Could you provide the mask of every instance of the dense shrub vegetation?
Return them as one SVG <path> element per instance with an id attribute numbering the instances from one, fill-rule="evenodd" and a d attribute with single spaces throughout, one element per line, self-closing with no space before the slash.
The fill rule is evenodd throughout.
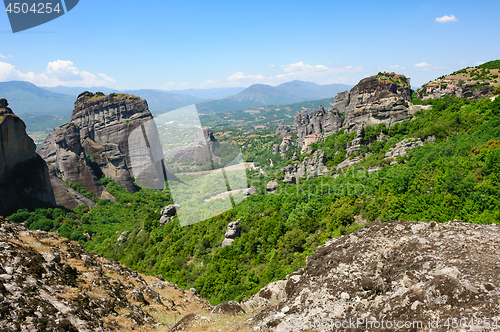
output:
<path id="1" fill-rule="evenodd" d="M 201 295 L 214 303 L 232 299 L 240 300 L 254 293 L 267 283 L 279 279 L 305 265 L 305 258 L 329 238 L 349 233 L 361 226 L 356 221 L 361 219 L 387 221 L 400 219 L 444 222 L 457 218 L 469 222 L 486 224 L 500 222 L 499 182 L 500 178 L 500 98 L 492 101 L 488 98 L 478 101 L 448 98 L 426 101 L 434 108 L 416 114 L 414 118 L 389 128 L 382 126 L 365 128 L 363 153 L 372 153 L 368 158 L 353 169 L 344 171 L 336 177 L 326 176 L 292 185 L 284 186 L 275 194 L 266 195 L 262 187 L 288 159 L 280 161 L 278 156 L 268 154 L 275 138 L 263 140 L 232 136 L 233 140 L 244 140 L 243 154 L 247 158 L 263 164 L 270 158 L 277 164 L 265 173 L 249 172 L 250 181 L 260 182 L 260 194 L 251 196 L 235 208 L 218 216 L 190 226 L 180 227 L 178 220 L 159 227 L 159 209 L 172 202 L 169 191 L 156 191 L 143 189 L 132 195 L 109 179 L 101 179 L 109 192 L 116 197 L 116 203 L 100 200 L 98 206 L 90 210 L 85 205 L 72 211 L 50 207 L 27 198 L 18 212 L 8 218 L 15 222 L 24 222 L 29 229 L 57 230 L 62 235 L 84 244 L 85 248 L 149 274 L 163 274 L 165 278 L 185 287 L 195 287 Z M 347 159 L 346 145 L 356 137 L 355 133 L 345 134 L 342 130 L 321 143 L 313 144 L 313 149 L 324 149 L 328 167 Z M 424 139 L 435 136 L 435 143 L 425 142 L 423 147 L 416 148 L 398 160 L 399 164 L 371 173 L 366 172 L 369 167 L 389 165 L 384 153 L 404 138 Z M 230 247 L 220 248 L 228 222 L 241 219 L 242 235 Z M 131 232 L 125 242 L 117 243 L 118 233 L 125 231 Z M 381 132 L 385 137 L 378 139 Z"/>

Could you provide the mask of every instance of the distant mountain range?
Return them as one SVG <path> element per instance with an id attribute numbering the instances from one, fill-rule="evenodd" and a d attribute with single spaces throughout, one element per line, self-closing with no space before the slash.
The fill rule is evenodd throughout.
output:
<path id="1" fill-rule="evenodd" d="M 261 84 L 255 84 L 235 95 L 218 100 L 204 101 L 197 104 L 198 111 L 203 114 L 242 110 L 254 107 L 289 104 L 305 101 L 310 101 L 334 97 L 337 93 L 352 89 L 351 85 L 338 84 L 320 85 L 314 83 L 301 81 L 295 81 L 284 83 L 275 87 L 273 86 Z"/>
<path id="2" fill-rule="evenodd" d="M 69 115 L 71 115 L 74 105 L 75 98 L 68 95 L 52 92 L 38 87 L 32 83 L 21 81 L 11 81 L 9 82 L 0 82 L 0 98 L 4 98 L 8 100 L 9 104 L 16 114 L 23 114 L 27 113 L 32 114 Z"/>
<path id="3" fill-rule="evenodd" d="M 126 90 L 119 90 L 103 87 L 94 87 L 90 88 L 80 87 L 72 87 L 58 86 L 56 87 L 43 87 L 43 89 L 53 92 L 72 96 L 74 101 L 81 92 L 88 91 L 95 92 L 99 91 L 105 94 L 116 93 L 126 93 L 140 97 L 147 100 L 150 111 L 156 113 L 160 113 L 200 102 L 204 99 L 190 95 L 177 93 L 173 93 L 168 91 L 152 89 Z"/>
<path id="4" fill-rule="evenodd" d="M 94 92 L 100 91 L 106 94 L 116 92 L 133 94 L 147 100 L 149 108 L 154 114 L 159 114 L 195 103 L 199 111 L 203 114 L 245 110 L 254 107 L 290 104 L 306 101 L 311 101 L 334 97 L 339 92 L 349 90 L 351 86 L 342 84 L 320 85 L 310 82 L 294 81 L 275 86 L 256 84 L 245 89 L 241 87 L 231 88 L 201 89 L 193 89 L 166 91 L 162 90 L 149 89 L 118 91 L 114 89 L 102 87 L 87 88 L 83 87 L 40 87 L 28 82 L 16 81 L 0 82 L 0 98 L 6 98 L 14 112 L 23 116 L 30 132 L 44 132 L 65 122 L 71 115 L 74 106 L 74 102 L 79 94 L 87 90 Z"/>

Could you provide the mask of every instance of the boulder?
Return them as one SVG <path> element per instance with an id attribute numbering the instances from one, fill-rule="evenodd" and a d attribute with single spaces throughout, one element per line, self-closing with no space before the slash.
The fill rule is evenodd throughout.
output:
<path id="1" fill-rule="evenodd" d="M 268 193 L 272 193 L 276 192 L 277 188 L 278 188 L 278 184 L 276 180 L 272 180 L 274 181 L 269 181 L 266 187 L 266 190 Z"/>
<path id="2" fill-rule="evenodd" d="M 241 233 L 241 228 L 239 224 L 240 220 L 238 219 L 237 221 L 231 222 L 228 224 L 226 233 L 225 234 L 225 238 L 234 239 L 237 237 L 239 237 Z"/>
<path id="3" fill-rule="evenodd" d="M 186 315 L 167 331 L 169 332 L 188 331 L 188 330 L 196 321 L 199 317 L 194 313 L 190 313 Z"/>
<path id="4" fill-rule="evenodd" d="M 211 313 L 213 314 L 224 315 L 231 315 L 242 314 L 246 313 L 242 306 L 238 303 L 234 301 L 226 301 L 228 302 L 223 302 L 218 305 L 213 309 Z"/>
<path id="5" fill-rule="evenodd" d="M 249 187 L 251 188 L 245 189 L 243 192 L 243 196 L 244 194 L 245 198 L 251 195 L 252 195 L 256 194 L 257 190 L 257 188 L 253 186 Z"/>
<path id="6" fill-rule="evenodd" d="M 231 245 L 232 243 L 236 238 L 241 236 L 241 226 L 239 225 L 240 219 L 236 220 L 238 221 L 231 222 L 228 224 L 227 229 L 225 234 L 225 238 L 222 243 L 221 247 L 225 247 Z"/>
<path id="7" fill-rule="evenodd" d="M 165 225 L 165 224 L 170 222 L 173 221 L 178 210 L 180 210 L 180 206 L 175 204 L 174 204 L 164 207 L 161 211 L 161 215 L 160 222 L 159 220 L 161 226 Z"/>

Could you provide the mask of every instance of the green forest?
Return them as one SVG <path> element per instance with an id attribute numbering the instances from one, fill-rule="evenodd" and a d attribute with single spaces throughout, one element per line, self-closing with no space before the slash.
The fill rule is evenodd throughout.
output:
<path id="1" fill-rule="evenodd" d="M 27 196 L 16 213 L 7 218 L 14 222 L 23 223 L 31 229 L 58 231 L 60 235 L 81 243 L 86 249 L 150 275 L 160 274 L 184 288 L 194 287 L 205 298 L 215 304 L 229 300 L 239 301 L 252 295 L 267 283 L 284 278 L 288 274 L 305 266 L 305 258 L 329 238 L 342 236 L 371 223 L 399 220 L 448 222 L 457 218 L 466 222 L 486 224 L 500 222 L 500 98 L 473 100 L 446 97 L 425 101 L 433 108 L 418 112 L 409 120 L 391 127 L 365 127 L 362 147 L 355 155 L 369 155 L 364 161 L 349 169 L 292 185 L 284 185 L 279 169 L 291 162 L 291 150 L 285 159 L 271 153 L 272 144 L 280 141 L 269 132 L 261 131 L 250 134 L 235 130 L 224 139 L 240 144 L 245 161 L 252 161 L 266 172 L 247 171 L 248 182 L 258 188 L 257 193 L 242 201 L 238 206 L 215 217 L 184 227 L 176 220 L 163 226 L 159 225 L 160 209 L 173 202 L 169 189 L 162 191 L 143 189 L 132 195 L 107 177 L 100 180 L 117 202 L 96 199 L 98 206 L 91 209 L 83 205 L 72 211 L 38 202 Z M 356 136 L 339 131 L 311 148 L 325 152 L 327 166 L 331 168 L 347 158 L 346 147 Z M 415 148 L 397 159 L 397 164 L 390 166 L 384 154 L 404 138 L 419 138 L 425 141 L 424 146 Z M 221 248 L 227 224 L 238 219 L 242 228 L 242 235 L 230 246 Z M 277 179 L 281 187 L 275 194 L 266 194 L 264 186 L 270 179 Z M 118 244 L 117 239 L 123 231 L 131 231 L 126 240 Z M 381 171 L 367 172 L 371 167 L 382 167 Z M 424 140 L 432 136 L 436 139 L 432 143 Z M 215 134 L 222 140 L 222 131 Z M 414 99 L 413 104 L 425 104 Z M 385 138 L 377 139 L 382 131 Z M 272 168 L 268 159 L 274 160 Z"/>

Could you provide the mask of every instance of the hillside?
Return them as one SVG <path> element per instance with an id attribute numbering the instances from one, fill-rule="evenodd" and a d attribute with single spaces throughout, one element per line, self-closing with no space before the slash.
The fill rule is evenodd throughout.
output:
<path id="1" fill-rule="evenodd" d="M 275 130 L 279 125 L 292 125 L 293 123 L 295 114 L 302 110 L 312 111 L 322 105 L 328 108 L 333 106 L 334 98 L 328 98 L 326 99 L 316 100 L 284 105 L 270 106 L 262 106 L 239 111 L 232 111 L 220 113 L 206 114 L 200 115 L 200 120 L 203 125 L 218 129 L 228 128 L 244 130 L 269 129 Z"/>
<path id="2" fill-rule="evenodd" d="M 11 81 L 9 82 L 0 82 L 0 96 L 9 100 L 11 107 L 15 109 L 18 114 L 42 114 L 46 116 L 51 115 L 70 115 L 73 107 L 74 98 L 58 93 L 51 92 L 44 89 L 40 88 L 33 84 L 21 81 Z"/>
<path id="3" fill-rule="evenodd" d="M 339 84 L 321 86 L 314 83 L 297 81 L 284 83 L 275 87 L 263 84 L 255 84 L 235 95 L 218 100 L 206 101 L 197 104 L 198 111 L 203 114 L 242 110 L 250 108 L 274 105 L 281 105 L 307 101 L 316 100 L 334 97 L 339 92 L 347 90 L 350 86 Z"/>
<path id="4" fill-rule="evenodd" d="M 0 259 L 0 329 L 8 331 L 22 330 L 29 331 L 93 331 L 164 331 L 185 315 L 193 312 L 200 315 L 208 315 L 213 306 L 190 291 L 185 291 L 174 284 L 157 278 L 143 275 L 82 249 L 80 245 L 71 242 L 53 233 L 30 231 L 21 226 L 12 224 L 0 216 L 0 241 L 2 245 Z"/>
<path id="5" fill-rule="evenodd" d="M 417 93 L 418 98 L 424 100 L 432 98 L 441 98 L 445 96 L 455 96 L 461 98 L 481 98 L 500 89 L 500 60 L 494 60 L 475 67 L 468 67 L 457 71 L 449 75 L 445 75 L 424 85 Z"/>
<path id="6" fill-rule="evenodd" d="M 79 242 L 87 249 L 150 275 L 160 274 L 184 288 L 195 287 L 202 296 L 215 304 L 229 300 L 240 301 L 255 294 L 264 286 L 306 266 L 306 258 L 329 239 L 340 237 L 372 223 L 400 220 L 448 222 L 457 218 L 467 223 L 486 224 L 499 223 L 498 180 L 500 176 L 500 99 L 491 96 L 475 99 L 446 97 L 424 101 L 410 98 L 409 86 L 399 79 L 373 76 L 365 79 L 348 92 L 349 103 L 345 103 L 345 93 L 338 97 L 332 107 L 342 121 L 342 126 L 302 151 L 302 146 L 291 145 L 284 155 L 273 154 L 272 147 L 283 140 L 271 132 L 226 130 L 214 133 L 223 146 L 225 141 L 240 144 L 245 161 L 254 163 L 247 171 L 249 185 L 254 193 L 234 208 L 197 224 L 181 227 L 177 219 L 162 225 L 160 209 L 174 203 L 170 192 L 143 189 L 132 194 L 107 177 L 99 179 L 116 201 L 96 200 L 97 206 L 91 209 L 83 205 L 72 211 L 76 219 L 67 220 L 65 209 L 44 206 L 31 199 L 20 202 L 19 211 L 8 217 L 14 222 L 24 222 L 27 228 L 58 232 L 62 235 Z M 299 111 L 297 128 L 307 132 L 319 130 L 326 124 L 320 118 L 331 110 L 318 109 L 307 114 Z M 222 247 L 229 224 L 237 221 L 241 229 L 231 245 Z M 126 240 L 118 242 L 119 233 L 130 232 Z M 293 142 L 300 134 L 291 132 Z M 292 170 L 296 181 L 289 181 Z"/>

